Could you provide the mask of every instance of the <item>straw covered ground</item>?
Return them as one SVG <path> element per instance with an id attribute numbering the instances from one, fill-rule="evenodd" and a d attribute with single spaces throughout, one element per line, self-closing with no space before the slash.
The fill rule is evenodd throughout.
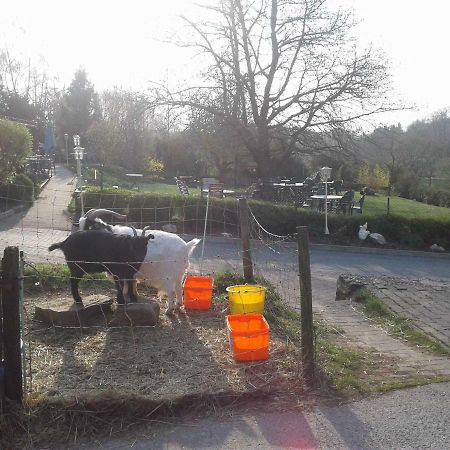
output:
<path id="1" fill-rule="evenodd" d="M 33 310 L 36 305 L 48 308 L 70 307 L 72 300 L 66 289 L 48 294 L 41 293 L 26 298 L 29 353 L 31 364 L 31 381 L 27 387 L 33 394 L 66 398 L 99 395 L 113 392 L 121 396 L 138 396 L 157 401 L 174 401 L 182 397 L 258 391 L 291 393 L 301 389 L 300 368 L 298 349 L 272 332 L 270 338 L 270 357 L 267 361 L 238 363 L 233 359 L 225 325 L 226 305 L 222 302 L 214 302 L 211 310 L 181 313 L 170 318 L 163 314 L 166 305 L 162 305 L 159 323 L 153 327 L 106 327 L 106 318 L 90 328 L 64 328 L 47 325 L 33 318 Z M 105 295 L 94 292 L 84 292 L 85 305 L 105 300 Z"/>
<path id="2" fill-rule="evenodd" d="M 126 432 L 173 421 L 181 417 L 211 414 L 218 415 L 231 414 L 239 408 L 281 410 L 304 407 L 317 401 L 332 401 L 374 391 L 384 387 L 397 363 L 375 352 L 354 348 L 338 331 L 325 327 L 320 323 L 315 323 L 316 361 L 315 385 L 306 389 L 301 376 L 302 368 L 298 344 L 300 340 L 300 315 L 285 304 L 271 286 L 267 284 L 265 315 L 271 327 L 269 359 L 257 362 L 237 362 L 233 359 L 225 324 L 228 303 L 223 287 L 242 283 L 241 278 L 225 273 L 222 279 L 215 277 L 216 293 L 210 310 L 180 313 L 170 318 L 164 315 L 165 305 L 161 305 L 160 321 L 154 327 L 109 327 L 108 323 L 114 311 L 98 316 L 93 326 L 66 328 L 46 324 L 34 317 L 35 306 L 67 311 L 73 303 L 64 277 L 53 277 L 45 284 L 30 277 L 26 279 L 25 312 L 25 336 L 27 352 L 27 398 L 22 408 L 8 408 L 8 413 L 0 416 L 0 448 L 45 448 L 48 443 L 64 448 L 68 442 L 77 443 L 83 438 L 92 443 Z M 103 303 L 116 295 L 111 284 L 103 279 L 82 285 L 82 294 L 86 306 Z M 142 302 L 152 300 L 151 291 L 142 291 Z M 388 386 L 396 387 L 400 381 L 396 378 Z M 430 380 L 412 380 L 413 384 Z"/>

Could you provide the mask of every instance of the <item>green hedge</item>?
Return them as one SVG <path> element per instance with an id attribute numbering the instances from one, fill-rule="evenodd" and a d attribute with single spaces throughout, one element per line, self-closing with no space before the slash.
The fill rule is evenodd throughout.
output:
<path id="1" fill-rule="evenodd" d="M 450 207 L 450 192 L 433 188 L 428 188 L 417 193 L 419 201 L 429 204 L 444 207 Z"/>
<path id="2" fill-rule="evenodd" d="M 431 205 L 443 207 L 450 207 L 450 193 L 448 190 L 444 190 L 431 187 L 425 188 L 421 187 L 418 178 L 412 178 L 401 182 L 398 190 L 400 197 L 407 198 Z"/>
<path id="3" fill-rule="evenodd" d="M 418 219 L 410 220 L 394 215 L 373 216 L 357 214 L 349 215 L 328 215 L 328 221 L 330 236 L 324 236 L 324 218 L 323 213 L 260 201 L 249 201 L 251 210 L 259 222 L 267 231 L 279 235 L 294 234 L 297 226 L 308 226 L 310 236 L 313 242 L 324 242 L 338 244 L 354 244 L 359 242 L 357 234 L 360 225 L 367 221 L 371 232 L 381 233 L 386 239 L 389 246 L 420 249 L 424 249 L 435 243 L 450 249 L 450 221 L 427 219 Z M 89 188 L 85 195 L 85 209 L 96 208 L 109 208 L 128 215 L 128 221 L 157 227 L 167 223 L 176 223 L 179 232 L 201 234 L 203 230 L 206 205 L 206 199 L 187 197 L 179 195 L 159 195 L 118 190 L 107 190 L 101 191 L 97 188 Z M 227 232 L 235 235 L 239 233 L 238 202 L 234 197 L 221 200 L 211 199 L 208 216 L 209 232 Z"/>

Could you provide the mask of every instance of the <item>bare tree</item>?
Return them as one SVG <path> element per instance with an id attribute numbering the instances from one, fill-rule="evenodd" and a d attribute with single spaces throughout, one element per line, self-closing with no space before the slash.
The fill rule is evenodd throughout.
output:
<path id="1" fill-rule="evenodd" d="M 407 142 L 411 157 L 410 169 L 419 176 L 427 178 L 429 187 L 431 187 L 433 178 L 443 170 L 446 159 L 450 157 L 450 119 L 446 110 L 437 112 L 428 120 L 419 120 L 411 124 L 407 130 Z"/>
<path id="2" fill-rule="evenodd" d="M 350 13 L 341 10 L 332 12 L 326 8 L 326 0 L 220 0 L 213 6 L 202 6 L 206 21 L 196 21 L 183 17 L 192 33 L 191 41 L 180 41 L 178 45 L 198 49 L 208 63 L 197 85 L 171 92 L 162 86 L 154 90 L 151 105 L 169 105 L 202 110 L 221 118 L 237 131 L 243 144 L 254 159 L 259 176 L 267 176 L 275 162 L 273 152 L 280 135 L 285 134 L 283 157 L 296 151 L 299 139 L 306 130 L 311 129 L 323 132 L 349 123 L 359 118 L 392 109 L 386 100 L 389 79 L 383 58 L 371 49 L 358 52 L 348 35 L 354 24 Z"/>

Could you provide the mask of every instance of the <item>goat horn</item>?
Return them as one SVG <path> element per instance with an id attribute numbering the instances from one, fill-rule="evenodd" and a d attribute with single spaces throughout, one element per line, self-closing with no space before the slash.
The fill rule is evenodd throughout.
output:
<path id="1" fill-rule="evenodd" d="M 106 209 L 92 209 L 85 213 L 85 217 L 91 219 L 89 220 L 93 220 L 97 218 L 101 218 L 103 216 L 110 215 L 116 218 L 116 219 L 125 220 L 127 215 L 123 215 L 113 211 Z"/>
<path id="2" fill-rule="evenodd" d="M 141 236 L 145 236 L 145 232 L 150 229 L 151 229 L 151 226 L 146 226 L 142 229 L 142 233 Z"/>
<path id="3" fill-rule="evenodd" d="M 137 231 L 135 227 L 131 225 L 128 226 L 133 230 L 134 237 L 137 237 Z"/>
<path id="4" fill-rule="evenodd" d="M 87 215 L 90 215 L 94 210 L 95 212 L 95 209 L 91 209 L 86 212 L 85 213 L 82 217 L 86 217 L 85 218 L 89 216 Z"/>

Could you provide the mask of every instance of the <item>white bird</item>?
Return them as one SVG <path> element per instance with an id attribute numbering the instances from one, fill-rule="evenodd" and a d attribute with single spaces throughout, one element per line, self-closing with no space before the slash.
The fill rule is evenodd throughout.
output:
<path id="1" fill-rule="evenodd" d="M 367 222 L 363 225 L 362 225 L 359 227 L 358 236 L 360 240 L 365 240 L 370 233 L 371 232 L 367 230 Z"/>

